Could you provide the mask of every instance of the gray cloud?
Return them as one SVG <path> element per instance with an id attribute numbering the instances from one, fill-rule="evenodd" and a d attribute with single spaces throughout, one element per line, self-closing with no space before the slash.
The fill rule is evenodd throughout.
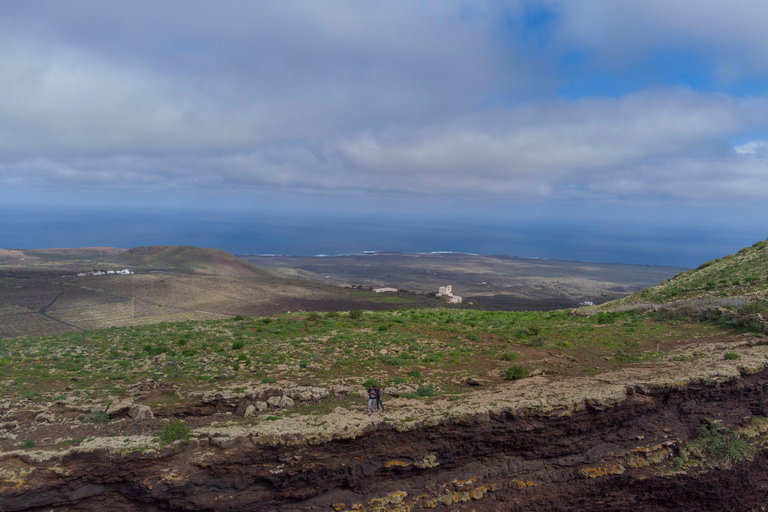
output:
<path id="1" fill-rule="evenodd" d="M 682 41 L 683 47 L 710 49 L 722 76 L 739 76 L 768 56 L 768 37 L 762 29 L 764 2 L 741 2 L 741 15 L 722 8 L 702 9 L 698 3 L 584 1 L 541 4 L 558 11 L 552 47 L 538 49 L 509 35 L 529 3 L 434 1 L 419 2 L 230 2 L 214 7 L 210 2 L 133 2 L 129 3 L 36 1 L 0 3 L 0 163 L 0 184 L 16 187 L 44 185 L 117 190 L 255 190 L 281 189 L 454 194 L 468 193 L 536 198 L 631 196 L 662 196 L 693 201 L 717 197 L 768 198 L 764 177 L 766 154 L 760 140 L 734 149 L 726 142 L 751 130 L 764 128 L 768 106 L 764 98 L 741 98 L 669 88 L 574 101 L 554 100 L 556 61 L 568 49 L 595 51 L 601 59 L 620 65 L 663 45 Z M 730 73 L 729 55 L 741 53 Z"/>

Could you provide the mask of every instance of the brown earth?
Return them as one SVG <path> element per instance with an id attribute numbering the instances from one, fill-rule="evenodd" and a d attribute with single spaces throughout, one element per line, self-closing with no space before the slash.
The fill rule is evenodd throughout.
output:
<path id="1" fill-rule="evenodd" d="M 270 409 L 249 418 L 243 416 L 248 404 L 285 392 L 277 387 L 196 392 L 168 387 L 136 389 L 135 402 L 152 404 L 155 419 L 136 421 L 119 415 L 107 425 L 88 425 L 64 417 L 66 406 L 46 407 L 25 402 L 3 405 L 0 421 L 8 435 L 39 437 L 39 449 L 9 449 L 6 441 L 0 454 L 0 510 L 76 510 L 381 511 L 457 510 L 461 511 L 586 510 L 760 510 L 768 483 L 768 460 L 763 449 L 768 440 L 768 405 L 768 339 L 761 335 L 687 344 L 677 355 L 655 364 L 631 365 L 589 377 L 537 377 L 484 388 L 459 396 L 439 396 L 428 400 L 388 399 L 386 414 L 364 415 L 362 397 L 343 401 L 330 397 L 298 403 L 289 410 Z M 675 466 L 675 457 L 682 457 L 701 424 L 710 421 L 738 429 L 759 451 L 737 463 L 713 462 L 704 455 Z M 173 417 L 184 417 L 193 428 L 191 443 L 177 442 L 164 447 L 151 439 L 154 431 Z M 71 445 L 51 439 L 58 436 L 90 436 Z M 330 399 L 332 404 L 319 415 L 312 412 Z M 737 361 L 724 359 L 725 352 L 738 354 Z M 71 399 L 70 412 L 78 409 Z"/>

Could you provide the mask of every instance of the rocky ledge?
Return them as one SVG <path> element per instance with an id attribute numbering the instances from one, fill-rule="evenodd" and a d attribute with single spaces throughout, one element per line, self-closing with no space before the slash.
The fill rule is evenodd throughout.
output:
<path id="1" fill-rule="evenodd" d="M 479 510 L 761 510 L 768 482 L 768 460 L 763 449 L 768 437 L 768 350 L 765 337 L 755 336 L 713 345 L 688 345 L 673 357 L 594 376 L 555 380 L 541 375 L 490 388 L 483 382 L 470 383 L 473 392 L 424 400 L 389 397 L 385 414 L 367 415 L 358 388 L 260 386 L 185 394 L 180 402 L 149 406 L 132 397 L 106 404 L 111 424 L 72 444 L 51 441 L 40 448 L 11 449 L 0 452 L 0 511 L 100 510 L 356 511 Z M 83 429 L 75 415 L 94 414 L 95 406 L 62 403 L 42 411 L 27 404 L 3 404 L 0 435 L 20 437 L 31 430 Z M 177 441 L 160 439 L 155 433 L 181 417 L 192 429 Z"/>

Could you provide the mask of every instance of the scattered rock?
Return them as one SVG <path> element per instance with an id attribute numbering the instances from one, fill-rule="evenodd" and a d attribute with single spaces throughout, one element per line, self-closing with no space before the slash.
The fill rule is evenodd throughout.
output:
<path id="1" fill-rule="evenodd" d="M 251 404 L 246 407 L 244 414 L 244 418 L 252 417 L 255 415 L 256 411 L 257 410 L 255 405 Z"/>
<path id="2" fill-rule="evenodd" d="M 55 415 L 49 411 L 44 411 L 38 414 L 37 414 L 34 421 L 38 423 L 54 423 L 56 420 Z"/>

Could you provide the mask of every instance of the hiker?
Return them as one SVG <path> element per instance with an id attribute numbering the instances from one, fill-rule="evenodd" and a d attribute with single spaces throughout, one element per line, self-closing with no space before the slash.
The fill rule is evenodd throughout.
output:
<path id="1" fill-rule="evenodd" d="M 376 393 L 376 410 L 377 412 L 380 406 L 382 413 L 385 412 L 385 411 L 382 400 L 383 398 L 383 390 L 378 386 L 375 387 Z"/>
<path id="2" fill-rule="evenodd" d="M 367 414 L 372 414 L 374 411 L 374 407 L 377 402 L 377 395 L 376 386 L 371 386 L 368 390 L 368 401 Z"/>

